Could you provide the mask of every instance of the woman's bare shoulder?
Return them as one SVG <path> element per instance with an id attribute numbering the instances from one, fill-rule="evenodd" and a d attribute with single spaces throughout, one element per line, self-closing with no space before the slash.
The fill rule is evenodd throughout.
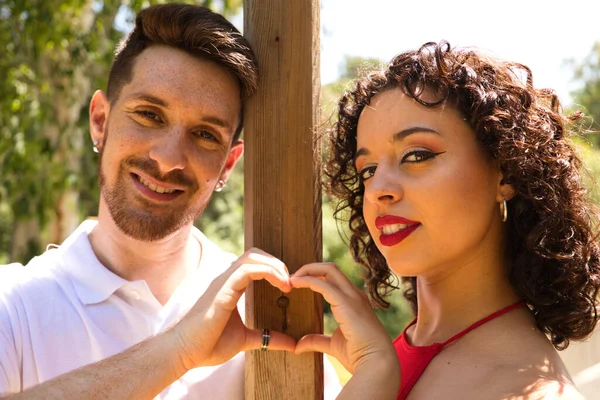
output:
<path id="1" fill-rule="evenodd" d="M 515 390 L 504 394 L 497 398 L 504 400 L 585 400 L 581 393 L 576 388 L 572 382 L 556 380 L 549 380 L 546 378 L 538 378 L 536 381 L 526 386 L 514 387 Z"/>
<path id="2" fill-rule="evenodd" d="M 496 329 L 484 339 L 486 354 L 490 359 L 489 368 L 485 369 L 481 383 L 482 387 L 487 386 L 494 394 L 491 398 L 507 400 L 535 400 L 539 399 L 572 400 L 580 400 L 584 398 L 576 388 L 570 375 L 562 359 L 545 335 L 530 325 L 525 323 L 506 327 L 505 332 L 511 332 L 507 336 L 497 335 L 503 329 Z"/>
<path id="3" fill-rule="evenodd" d="M 552 351 L 526 355 L 523 360 L 502 365 L 494 371 L 495 379 L 501 384 L 497 386 L 500 390 L 498 398 L 505 400 L 585 400 L 575 386 L 564 364 L 556 351 L 552 348 Z"/>

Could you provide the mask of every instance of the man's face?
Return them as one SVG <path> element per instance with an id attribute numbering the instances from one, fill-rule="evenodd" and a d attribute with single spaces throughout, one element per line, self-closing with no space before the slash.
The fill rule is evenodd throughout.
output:
<path id="1" fill-rule="evenodd" d="M 231 144 L 239 119 L 241 107 L 239 86 L 235 78 L 225 69 L 210 61 L 195 58 L 179 50 L 164 46 L 152 46 L 140 54 L 135 61 L 132 80 L 121 89 L 120 96 L 109 106 L 105 103 L 107 118 L 102 125 L 101 145 L 100 174 L 101 200 L 105 202 L 114 222 L 124 233 L 138 240 L 152 241 L 161 239 L 192 223 L 204 210 L 219 179 L 225 180 L 243 151 L 243 143 Z M 92 125 L 94 125 L 94 100 L 91 109 Z"/>

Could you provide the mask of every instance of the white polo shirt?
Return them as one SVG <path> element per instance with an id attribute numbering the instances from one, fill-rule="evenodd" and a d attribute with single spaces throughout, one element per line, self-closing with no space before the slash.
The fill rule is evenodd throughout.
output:
<path id="1" fill-rule="evenodd" d="M 0 267 L 0 393 L 18 392 L 80 367 L 112 356 L 170 327 L 184 316 L 217 276 L 227 269 L 237 256 L 223 251 L 194 227 L 193 234 L 202 244 L 202 258 L 196 273 L 180 285 L 164 306 L 157 301 L 143 280 L 130 282 L 112 273 L 99 262 L 92 250 L 88 237 L 97 222 L 85 221 L 59 248 L 48 250 L 42 255 L 31 260 L 25 268 L 15 264 Z M 164 390 L 156 399 L 202 398 L 209 394 L 210 399 L 244 399 L 244 352 L 220 366 L 196 368 L 190 371 Z M 334 398 L 341 389 L 331 365 L 325 362 L 326 398 Z M 243 301 L 239 310 L 243 313 Z"/>

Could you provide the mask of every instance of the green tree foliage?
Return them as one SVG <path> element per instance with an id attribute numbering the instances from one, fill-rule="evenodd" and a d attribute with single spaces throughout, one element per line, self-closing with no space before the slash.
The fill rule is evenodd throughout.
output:
<path id="1" fill-rule="evenodd" d="M 225 188 L 220 192 L 213 194 L 210 204 L 195 224 L 206 236 L 217 243 L 223 249 L 239 255 L 244 252 L 243 202 L 244 186 L 243 157 L 242 157 L 231 174 Z"/>
<path id="2" fill-rule="evenodd" d="M 596 42 L 590 52 L 582 61 L 568 60 L 567 64 L 574 70 L 574 80 L 580 87 L 572 92 L 573 100 L 572 110 L 582 110 L 586 116 L 583 122 L 578 123 L 577 128 L 582 130 L 585 135 L 581 139 L 575 141 L 584 162 L 586 169 L 585 173 L 586 183 L 592 198 L 596 203 L 600 204 L 600 85 L 600 42 Z"/>
<path id="3" fill-rule="evenodd" d="M 357 56 L 345 56 L 345 57 L 340 69 L 340 78 L 335 82 L 322 86 L 322 114 L 326 124 L 331 124 L 331 119 L 336 107 L 337 100 L 342 93 L 351 85 L 353 81 L 365 71 L 372 70 L 380 67 L 384 64 L 381 60 L 374 58 L 364 58 Z"/>
<path id="4" fill-rule="evenodd" d="M 589 118 L 589 141 L 596 147 L 600 146 L 600 106 L 600 42 L 596 42 L 589 53 L 581 63 L 571 59 L 567 62 L 574 70 L 574 81 L 579 83 L 579 88 L 572 92 L 574 103 L 576 108 L 581 108 Z"/>
<path id="5" fill-rule="evenodd" d="M 0 0 L 0 126 L 0 237 L 0 259 L 25 262 L 43 249 L 42 243 L 61 242 L 81 219 L 97 212 L 98 189 L 97 184 L 97 160 L 92 152 L 88 131 L 87 107 L 94 89 L 105 88 L 114 49 L 128 27 L 135 13 L 144 6 L 160 2 L 156 0 Z M 206 5 L 226 15 L 233 15 L 241 6 L 242 0 L 207 0 L 192 2 Z M 125 18 L 118 27 L 114 24 L 120 16 Z"/>

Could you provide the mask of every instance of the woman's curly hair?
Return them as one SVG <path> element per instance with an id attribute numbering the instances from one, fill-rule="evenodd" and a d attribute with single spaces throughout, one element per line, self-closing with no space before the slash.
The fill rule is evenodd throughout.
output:
<path id="1" fill-rule="evenodd" d="M 591 334 L 598 321 L 597 307 L 600 284 L 600 247 L 597 234 L 598 211 L 588 200 L 580 174 L 581 162 L 569 140 L 574 122 L 581 117 L 581 112 L 567 118 L 563 115 L 559 101 L 551 89 L 534 90 L 531 71 L 525 65 L 502 61 L 469 49 L 451 48 L 447 42 L 425 44 L 418 50 L 397 55 L 385 69 L 367 74 L 339 99 L 337 121 L 327 135 L 328 155 L 325 165 L 324 187 L 328 193 L 339 199 L 335 213 L 336 218 L 348 221 L 351 234 L 350 245 L 354 259 L 366 269 L 365 283 L 372 301 L 379 306 L 388 307 L 385 296 L 398 287 L 385 259 L 369 234 L 362 212 L 364 189 L 354 165 L 358 121 L 362 111 L 375 95 L 397 87 L 426 107 L 434 107 L 448 102 L 457 108 L 475 132 L 478 140 L 488 156 L 499 161 L 505 183 L 513 186 L 516 195 L 508 202 L 507 243 L 510 282 L 519 296 L 526 301 L 539 329 L 547 334 L 557 349 L 566 349 L 571 339 L 580 340 Z M 416 277 L 404 277 L 405 295 L 416 312 Z M 435 101 L 427 101 L 422 95 L 426 89 L 437 94 Z"/>

